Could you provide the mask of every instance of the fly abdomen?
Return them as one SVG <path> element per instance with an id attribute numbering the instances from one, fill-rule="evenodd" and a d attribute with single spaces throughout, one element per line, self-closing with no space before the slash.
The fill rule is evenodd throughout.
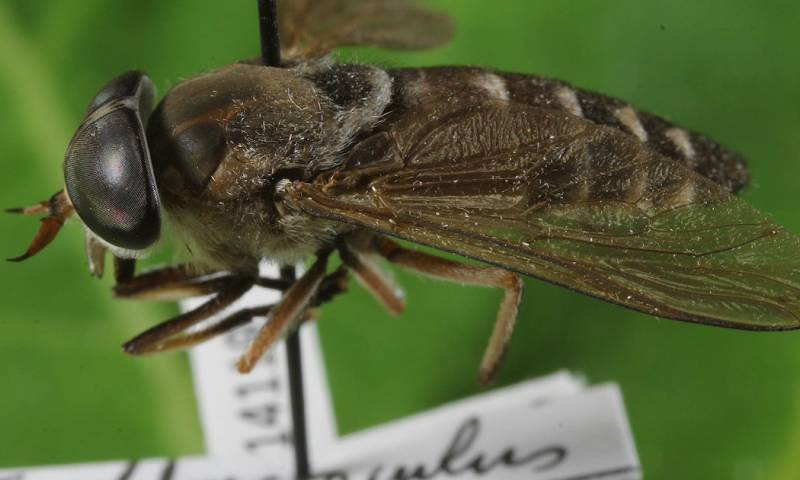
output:
<path id="1" fill-rule="evenodd" d="M 601 94 L 575 88 L 566 82 L 537 76 L 497 72 L 479 68 L 461 67 L 433 67 L 435 68 L 390 70 L 389 74 L 394 79 L 393 100 L 388 112 L 397 114 L 408 110 L 408 106 L 422 102 L 440 101 L 458 105 L 467 105 L 488 99 L 513 102 L 544 108 L 561 110 L 601 125 L 611 126 L 628 134 L 645 143 L 659 153 L 685 164 L 697 172 L 732 192 L 738 192 L 747 185 L 749 177 L 744 159 L 740 155 L 693 131 L 682 128 L 663 118 L 639 111 L 626 102 Z"/>
<path id="2" fill-rule="evenodd" d="M 712 184 L 677 164 L 667 160 L 631 137 L 605 127 L 594 126 L 570 138 L 564 139 L 565 143 L 548 148 L 546 154 L 528 171 L 528 209 L 533 212 L 554 208 L 578 206 L 582 209 L 601 208 L 631 212 L 633 207 L 646 216 L 654 216 L 666 211 L 697 203 L 701 204 L 718 200 L 718 194 L 708 187 Z"/>
<path id="3" fill-rule="evenodd" d="M 503 74 L 509 91 L 510 100 L 548 108 L 561 109 L 599 124 L 610 126 L 623 131 L 646 143 L 659 153 L 681 162 L 732 192 L 738 192 L 748 184 L 749 177 L 744 159 L 738 154 L 696 132 L 680 127 L 665 119 L 648 113 L 638 111 L 635 107 L 621 100 L 594 92 L 578 89 L 564 82 L 546 78 L 516 74 Z"/>

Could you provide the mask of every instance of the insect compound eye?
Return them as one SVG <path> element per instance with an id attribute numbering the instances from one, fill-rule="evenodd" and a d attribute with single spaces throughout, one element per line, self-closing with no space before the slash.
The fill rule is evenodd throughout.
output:
<path id="1" fill-rule="evenodd" d="M 156 243 L 160 232 L 160 203 L 144 127 L 145 123 L 152 112 L 155 90 L 151 81 L 143 72 L 131 71 L 116 78 L 103 88 L 90 103 L 87 114 L 70 143 L 65 156 L 64 169 L 66 190 L 76 212 L 87 228 L 106 243 L 124 250 L 143 250 Z"/>

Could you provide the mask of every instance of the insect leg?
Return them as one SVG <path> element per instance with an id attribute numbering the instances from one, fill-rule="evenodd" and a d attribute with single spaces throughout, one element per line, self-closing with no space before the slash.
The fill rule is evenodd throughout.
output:
<path id="1" fill-rule="evenodd" d="M 471 285 L 503 288 L 506 292 L 499 309 L 495 325 L 479 369 L 478 381 L 483 385 L 489 384 L 496 376 L 513 332 L 523 289 L 522 279 L 516 274 L 496 267 L 469 265 L 404 248 L 393 241 L 384 237 L 376 239 L 377 251 L 389 261 L 401 267 L 435 278 Z"/>
<path id="2" fill-rule="evenodd" d="M 252 321 L 255 317 L 267 315 L 275 305 L 268 305 L 266 306 L 243 309 L 234 313 L 206 328 L 190 334 L 178 335 L 168 338 L 157 345 L 157 352 L 166 352 L 186 349 L 213 338 Z"/>
<path id="3" fill-rule="evenodd" d="M 331 301 L 338 295 L 347 290 L 348 270 L 345 266 L 340 266 L 337 270 L 325 276 L 322 280 L 308 306 L 311 308 L 315 308 Z"/>
<path id="4" fill-rule="evenodd" d="M 177 265 L 147 272 L 130 278 L 126 281 L 117 285 L 113 289 L 114 295 L 119 298 L 150 300 L 176 300 L 189 297 L 206 295 L 218 292 L 224 287 L 230 283 L 231 279 L 238 276 L 223 274 L 194 273 L 188 265 Z"/>
<path id="5" fill-rule="evenodd" d="M 393 315 L 398 315 L 402 313 L 405 308 L 405 301 L 400 290 L 393 285 L 390 279 L 386 278 L 385 274 L 367 258 L 359 252 L 349 246 L 341 246 L 339 250 L 342 261 L 346 267 L 352 271 L 363 286 Z"/>
<path id="6" fill-rule="evenodd" d="M 242 309 L 232 314 L 206 328 L 190 334 L 172 337 L 163 342 L 159 347 L 160 352 L 183 350 L 204 342 L 250 322 L 255 318 L 268 315 L 275 306 L 271 305 Z M 345 290 L 347 269 L 341 268 L 335 272 L 328 275 L 323 279 L 315 295 L 309 303 L 310 307 L 316 307 L 326 303 Z M 314 316 L 308 310 L 304 315 L 302 320 L 306 321 Z"/>
<path id="7" fill-rule="evenodd" d="M 123 260 L 117 259 L 115 272 L 119 283 L 114 287 L 114 295 L 119 298 L 150 300 L 174 300 L 217 293 L 234 278 L 247 277 L 244 275 L 235 275 L 224 272 L 196 273 L 190 265 L 180 265 L 163 268 L 146 272 L 137 276 L 133 276 L 134 260 Z M 258 286 L 284 291 L 291 285 L 287 282 L 279 279 L 256 277 L 252 280 Z"/>
<path id="8" fill-rule="evenodd" d="M 184 332 L 195 325 L 213 316 L 232 304 L 252 287 L 254 281 L 245 277 L 233 277 L 225 287 L 215 296 L 197 308 L 173 318 L 148 330 L 129 341 L 123 347 L 125 352 L 134 355 L 140 355 L 160 352 L 165 342 L 171 338 Z"/>
<path id="9" fill-rule="evenodd" d="M 147 348 L 147 352 L 141 353 L 168 352 L 186 349 L 211 339 L 250 322 L 256 317 L 268 315 L 275 305 L 267 305 L 258 307 L 246 308 L 235 312 L 207 327 L 192 333 L 184 334 L 177 333 L 171 336 L 167 336 L 161 340 L 152 341 Z M 309 305 L 314 307 L 319 306 L 331 300 L 346 289 L 347 269 L 342 268 L 324 277 L 314 297 L 310 300 Z M 308 311 L 302 320 L 305 320 L 312 315 Z"/>
<path id="10" fill-rule="evenodd" d="M 278 340 L 283 337 L 286 333 L 296 326 L 296 320 L 300 315 L 310 304 L 321 284 L 325 275 L 327 265 L 328 253 L 320 254 L 310 269 L 287 290 L 283 298 L 274 310 L 268 322 L 261 330 L 240 359 L 237 365 L 239 372 L 246 373 L 251 371 L 260 357 Z"/>
<path id="11" fill-rule="evenodd" d="M 116 283 L 119 284 L 127 283 L 133 279 L 135 275 L 136 259 L 126 259 L 114 256 L 114 274 Z"/>

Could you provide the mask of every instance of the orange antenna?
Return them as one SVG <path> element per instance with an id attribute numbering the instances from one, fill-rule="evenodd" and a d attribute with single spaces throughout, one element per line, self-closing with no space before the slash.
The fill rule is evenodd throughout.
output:
<path id="1" fill-rule="evenodd" d="M 27 215 L 48 214 L 45 218 L 41 219 L 41 225 L 36 235 L 25 253 L 17 257 L 8 259 L 8 261 L 17 262 L 23 261 L 35 255 L 49 245 L 55 238 L 68 218 L 72 216 L 74 210 L 67 197 L 62 190 L 53 195 L 49 200 L 28 207 L 7 209 L 6 212 Z"/>

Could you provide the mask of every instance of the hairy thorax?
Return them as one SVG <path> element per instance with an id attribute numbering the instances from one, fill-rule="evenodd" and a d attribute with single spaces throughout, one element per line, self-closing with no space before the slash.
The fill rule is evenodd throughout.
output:
<path id="1" fill-rule="evenodd" d="M 283 263 L 294 262 L 327 246 L 337 237 L 352 228 L 342 223 L 311 217 L 283 206 L 275 192 L 285 180 L 313 180 L 317 175 L 340 166 L 343 154 L 356 136 L 375 125 L 390 99 L 391 81 L 384 71 L 368 66 L 331 65 L 325 62 L 316 62 L 289 69 L 276 69 L 246 64 L 236 64 L 183 82 L 167 94 L 154 113 L 148 128 L 154 167 L 163 204 L 180 243 L 185 246 L 193 262 L 211 268 L 238 271 L 252 271 L 264 257 Z"/>

